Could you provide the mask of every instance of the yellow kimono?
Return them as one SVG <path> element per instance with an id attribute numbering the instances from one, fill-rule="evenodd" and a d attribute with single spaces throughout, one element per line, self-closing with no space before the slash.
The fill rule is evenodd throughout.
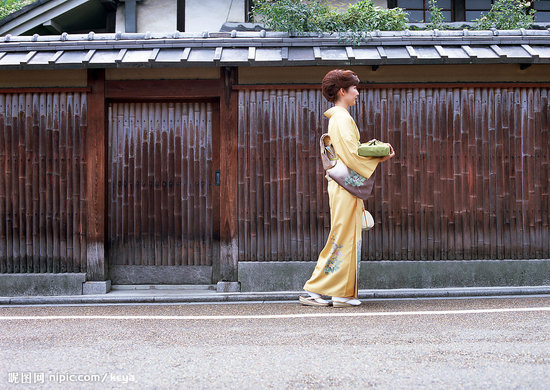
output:
<path id="1" fill-rule="evenodd" d="M 361 253 L 361 240 L 362 224 L 361 215 L 364 207 L 363 200 L 354 196 L 326 175 L 328 182 L 328 187 L 331 222 L 331 227 L 328 240 L 320 254 L 315 268 L 311 277 L 305 284 L 303 289 L 323 295 L 341 297 L 358 297 L 358 288 L 357 284 Z M 336 153 L 346 166 L 367 179 L 372 175 L 380 160 L 380 157 L 364 157 L 358 155 L 359 131 L 352 117 L 344 107 L 334 106 L 323 113 L 329 118 L 328 133 Z"/>

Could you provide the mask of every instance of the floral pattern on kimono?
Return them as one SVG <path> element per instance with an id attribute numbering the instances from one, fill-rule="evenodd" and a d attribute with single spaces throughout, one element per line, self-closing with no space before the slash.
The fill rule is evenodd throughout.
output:
<path id="1" fill-rule="evenodd" d="M 346 184 L 354 186 L 359 186 L 363 185 L 363 183 L 367 179 L 351 169 L 349 169 L 350 173 L 348 177 L 346 177 L 345 182 Z"/>
<path id="2" fill-rule="evenodd" d="M 338 245 L 335 241 L 335 236 L 333 235 L 329 238 L 332 243 L 332 247 L 330 252 L 330 256 L 323 269 L 324 273 L 327 274 L 332 273 L 339 269 L 339 267 L 342 261 L 340 257 L 341 255 L 341 250 L 343 247 L 343 245 Z"/>

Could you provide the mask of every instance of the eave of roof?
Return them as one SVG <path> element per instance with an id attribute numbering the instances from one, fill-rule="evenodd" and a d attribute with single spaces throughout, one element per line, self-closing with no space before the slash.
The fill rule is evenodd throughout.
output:
<path id="1" fill-rule="evenodd" d="M 45 69 L 100 67 L 246 66 L 355 65 L 486 63 L 550 63 L 550 29 L 540 30 L 486 30 L 474 31 L 466 30 L 377 31 L 365 33 L 365 42 L 355 46 L 343 42 L 338 34 L 321 34 L 311 33 L 298 37 L 281 32 L 252 31 L 147 33 L 69 34 L 38 36 L 0 36 L 0 69 Z"/>

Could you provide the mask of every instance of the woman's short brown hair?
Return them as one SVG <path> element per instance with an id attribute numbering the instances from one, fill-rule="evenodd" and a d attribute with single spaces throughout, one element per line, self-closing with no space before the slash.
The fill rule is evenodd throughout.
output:
<path id="1" fill-rule="evenodd" d="M 322 93 L 325 98 L 330 102 L 335 102 L 340 88 L 348 89 L 352 85 L 358 86 L 360 81 L 356 73 L 350 70 L 335 69 L 328 72 L 325 76 L 322 81 Z"/>

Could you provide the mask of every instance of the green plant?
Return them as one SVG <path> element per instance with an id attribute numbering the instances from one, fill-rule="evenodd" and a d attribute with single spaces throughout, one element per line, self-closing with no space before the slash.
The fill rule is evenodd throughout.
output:
<path id="1" fill-rule="evenodd" d="M 285 31 L 298 35 L 305 32 L 315 32 L 340 33 L 340 41 L 348 41 L 355 45 L 361 41 L 367 31 L 384 30 L 404 30 L 408 21 L 407 13 L 401 8 L 386 9 L 376 7 L 371 0 L 362 0 L 348 7 L 344 12 L 340 12 L 328 5 L 327 0 L 311 0 L 307 3 L 302 0 L 256 0 L 252 8 L 254 21 L 262 21 L 267 28 L 278 31 Z"/>
<path id="2" fill-rule="evenodd" d="M 534 22 L 534 15 L 536 12 L 533 8 L 526 13 L 526 9 L 530 6 L 530 1 L 524 0 L 497 0 L 492 6 L 488 13 L 479 18 L 473 20 L 474 24 L 473 29 L 488 29 L 492 28 L 503 29 L 508 29 L 529 28 Z"/>
<path id="3" fill-rule="evenodd" d="M 408 21 L 407 15 L 402 8 L 396 8 L 388 9 L 376 7 L 374 3 L 370 0 L 362 0 L 348 7 L 346 11 L 340 15 L 346 28 L 355 31 L 393 30 L 406 28 L 406 24 Z"/>
<path id="4" fill-rule="evenodd" d="M 10 14 L 34 2 L 36 0 L 0 0 L 0 19 L 4 18 Z"/>
<path id="5" fill-rule="evenodd" d="M 436 0 L 429 0 L 430 22 L 425 26 L 429 29 L 444 29 L 447 27 L 444 22 L 446 18 L 443 16 L 442 9 L 437 6 Z"/>
<path id="6" fill-rule="evenodd" d="M 330 10 L 326 0 L 321 1 L 317 0 L 307 3 L 300 0 L 256 0 L 252 7 L 254 21 L 258 21 L 258 16 L 267 28 L 277 31 L 286 31 L 290 33 L 297 34 L 305 32 L 316 32 L 323 31 L 319 28 L 326 26 L 321 20 Z"/>

